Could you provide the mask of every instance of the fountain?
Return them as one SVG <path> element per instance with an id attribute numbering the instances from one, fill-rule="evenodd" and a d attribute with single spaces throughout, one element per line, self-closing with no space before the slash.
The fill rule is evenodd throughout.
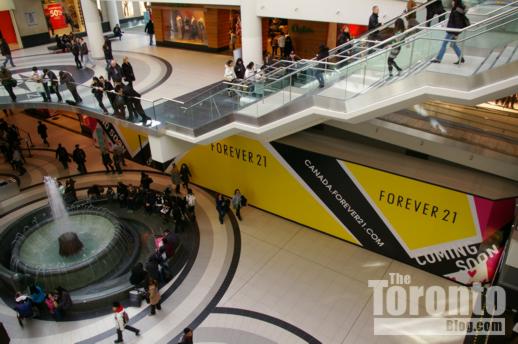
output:
<path id="1" fill-rule="evenodd" d="M 138 240 L 133 232 L 125 228 L 115 216 L 107 209 L 95 207 L 90 204 L 71 208 L 68 212 L 60 193 L 57 181 L 51 177 L 45 177 L 44 181 L 49 203 L 50 212 L 41 210 L 41 218 L 35 216 L 30 226 L 25 226 L 23 232 L 16 235 L 10 259 L 10 267 L 12 271 L 23 273 L 31 276 L 48 290 L 55 288 L 59 285 L 71 290 L 82 288 L 97 282 L 114 273 L 124 266 L 129 257 L 133 257 L 135 250 L 138 250 Z"/>

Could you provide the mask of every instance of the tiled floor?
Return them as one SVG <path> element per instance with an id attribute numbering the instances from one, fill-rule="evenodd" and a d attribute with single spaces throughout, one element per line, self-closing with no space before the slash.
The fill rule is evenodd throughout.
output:
<path id="1" fill-rule="evenodd" d="M 137 320 L 134 325 L 142 330 L 141 337 L 125 334 L 126 343 L 176 343 L 180 332 L 186 326 L 195 326 L 195 343 L 451 343 L 462 343 L 462 337 L 427 337 L 405 336 L 387 338 L 373 336 L 372 291 L 367 284 L 370 279 L 385 279 L 389 272 L 409 273 L 415 282 L 426 287 L 433 285 L 448 286 L 454 283 L 407 266 L 254 208 L 248 207 L 242 211 L 244 220 L 234 228 L 228 218 L 224 225 L 219 225 L 212 196 L 200 189 L 195 188 L 198 199 L 198 222 L 200 230 L 200 249 L 189 275 L 163 304 L 163 311 L 154 317 L 147 316 L 144 305 L 139 309 L 130 307 L 129 314 Z M 191 52 L 180 50 L 143 46 L 139 40 L 146 37 L 127 35 L 123 42 L 114 42 L 114 50 L 123 48 L 134 53 L 158 53 L 173 64 L 173 76 L 152 91 L 152 95 L 173 97 L 220 78 L 225 56 Z M 107 343 L 115 339 L 111 315 L 78 322 L 50 322 L 31 320 L 23 330 L 17 324 L 14 312 L 2 304 L 0 308 L 0 321 L 4 323 L 14 343 Z M 64 176 L 70 174 L 59 166 L 52 152 L 36 150 L 33 157 L 27 159 L 28 175 L 21 178 L 22 187 L 40 183 L 43 175 Z M 49 140 L 53 149 L 58 140 L 70 149 L 77 142 L 87 151 L 89 172 L 104 171 L 99 159 L 99 152 L 90 139 L 72 133 L 56 126 L 49 125 Z M 136 182 L 139 176 L 136 172 L 127 172 L 120 176 L 93 174 L 77 177 L 78 186 L 96 183 Z M 40 185 L 30 189 L 0 204 L 3 214 L 19 205 L 45 195 Z M 24 115 L 18 114 L 8 119 L 30 133 L 38 148 L 44 148 L 35 133 L 36 121 Z M 0 229 L 24 213 L 28 209 L 20 209 L 0 218 Z M 169 176 L 153 175 L 157 189 L 163 188 L 170 183 Z M 40 53 L 39 49 L 16 52 L 15 57 Z M 13 174 L 10 166 L 2 161 L 0 173 Z M 129 161 L 128 168 L 144 168 Z M 161 292 L 168 290 L 169 284 Z"/>

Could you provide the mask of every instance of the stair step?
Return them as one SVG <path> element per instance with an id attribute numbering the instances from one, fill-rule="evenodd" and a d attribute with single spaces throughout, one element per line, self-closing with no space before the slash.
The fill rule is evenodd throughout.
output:
<path id="1" fill-rule="evenodd" d="M 517 48 L 512 56 L 510 60 L 510 62 L 513 62 L 518 60 L 518 46 Z"/>
<path id="2" fill-rule="evenodd" d="M 508 63 L 511 57 L 514 53 L 516 49 L 516 47 L 511 46 L 507 46 L 500 55 L 496 62 L 494 66 L 497 67 L 505 64 Z"/>
<path id="3" fill-rule="evenodd" d="M 500 56 L 500 52 L 496 51 L 493 51 L 483 63 L 479 69 L 478 72 L 481 73 L 486 71 L 492 68 L 495 63 L 499 57 Z"/>

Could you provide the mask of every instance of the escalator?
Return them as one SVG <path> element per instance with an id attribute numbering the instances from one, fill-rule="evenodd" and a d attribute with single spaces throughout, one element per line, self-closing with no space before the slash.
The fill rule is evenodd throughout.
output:
<path id="1" fill-rule="evenodd" d="M 422 6 L 400 17 L 406 19 L 413 14 L 421 23 L 396 36 L 380 41 L 371 41 L 372 32 L 331 50 L 329 58 L 322 61 L 302 60 L 291 63 L 282 61 L 268 67 L 258 80 L 224 84 L 202 90 L 190 99 L 162 99 L 142 102 L 147 115 L 153 119 L 151 126 L 145 129 L 149 134 L 157 136 L 165 135 L 192 143 L 202 143 L 239 133 L 269 141 L 329 120 L 347 123 L 361 123 L 432 99 L 472 105 L 508 94 L 518 85 L 518 75 L 514 72 L 518 66 L 518 1 L 508 1 L 504 6 L 491 1 L 477 1 L 470 11 L 471 26 L 459 31 L 459 42 L 467 62 L 458 66 L 450 64 L 453 57 L 448 54 L 441 65 L 431 65 L 430 61 L 437 53 L 443 41 L 446 29 L 435 19 L 424 22 L 426 7 Z M 387 67 L 387 58 L 396 47 L 402 48 L 396 62 L 405 69 L 399 76 L 390 77 Z M 91 96 L 79 106 L 84 112 L 103 120 L 114 121 L 121 120 L 99 114 L 95 99 Z M 18 106 L 29 106 L 55 107 L 61 105 L 40 103 L 28 98 L 18 100 Z M 395 19 L 378 29 L 380 34 L 391 30 Z M 322 75 L 326 86 L 321 89 L 317 80 Z"/>

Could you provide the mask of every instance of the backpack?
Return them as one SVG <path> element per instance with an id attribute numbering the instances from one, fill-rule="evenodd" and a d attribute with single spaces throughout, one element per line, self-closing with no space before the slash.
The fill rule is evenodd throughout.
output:
<path id="1" fill-rule="evenodd" d="M 122 316 L 124 325 L 126 325 L 129 321 L 129 317 L 126 311 L 123 311 L 123 312 Z"/>
<path id="2" fill-rule="evenodd" d="M 247 198 L 243 195 L 241 195 L 241 206 L 243 207 L 247 206 Z"/>

